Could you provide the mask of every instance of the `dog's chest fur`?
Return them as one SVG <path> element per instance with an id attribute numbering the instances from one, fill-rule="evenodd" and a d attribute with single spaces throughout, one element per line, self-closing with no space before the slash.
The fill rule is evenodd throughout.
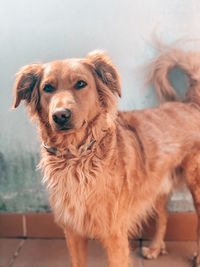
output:
<path id="1" fill-rule="evenodd" d="M 64 228 L 69 227 L 78 232 L 86 235 L 90 237 L 96 237 L 100 231 L 108 231 L 113 219 L 116 202 L 115 200 L 119 192 L 120 185 L 116 185 L 116 182 L 113 183 L 113 168 L 116 168 L 115 157 L 110 161 L 110 165 L 106 166 L 103 160 L 99 160 L 92 152 L 87 152 L 82 157 L 69 159 L 61 158 L 60 159 L 50 155 L 43 157 L 41 163 L 44 173 L 43 181 L 47 184 L 50 194 L 50 200 L 51 206 L 54 212 L 57 223 Z"/>

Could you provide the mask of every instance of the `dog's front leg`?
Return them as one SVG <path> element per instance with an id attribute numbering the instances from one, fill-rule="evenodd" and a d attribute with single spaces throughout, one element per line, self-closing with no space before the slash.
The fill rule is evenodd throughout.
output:
<path id="1" fill-rule="evenodd" d="M 107 253 L 108 259 L 109 267 L 126 267 L 130 266 L 129 257 L 129 247 L 128 238 L 125 234 L 125 236 L 116 234 L 117 235 L 111 235 L 103 240 L 102 241 L 103 245 L 105 248 Z"/>
<path id="2" fill-rule="evenodd" d="M 71 266 L 74 267 L 86 267 L 87 257 L 87 245 L 88 241 L 87 239 L 76 234 L 67 230 L 65 230 L 65 236 L 67 245 L 69 250 Z"/>

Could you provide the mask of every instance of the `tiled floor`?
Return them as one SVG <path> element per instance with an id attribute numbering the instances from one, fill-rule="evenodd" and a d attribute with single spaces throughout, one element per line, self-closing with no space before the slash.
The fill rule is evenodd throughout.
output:
<path id="1" fill-rule="evenodd" d="M 0 267 L 69 267 L 69 256 L 63 239 L 28 239 L 24 240 L 22 239 L 0 238 Z M 168 255 L 161 256 L 156 260 L 145 260 L 141 257 L 140 252 L 142 243 L 147 246 L 147 242 L 139 242 L 139 241 L 132 243 L 131 244 L 132 249 L 131 256 L 134 267 L 192 267 L 192 256 L 195 249 L 195 242 L 167 242 L 167 249 L 169 253 Z M 88 263 L 87 267 L 102 267 L 107 266 L 105 252 L 98 243 L 94 241 L 90 241 L 89 244 Z"/>

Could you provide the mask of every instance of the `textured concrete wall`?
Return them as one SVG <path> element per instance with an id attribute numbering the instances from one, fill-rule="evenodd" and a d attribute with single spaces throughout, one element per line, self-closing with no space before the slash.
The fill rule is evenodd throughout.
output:
<path id="1" fill-rule="evenodd" d="M 117 0 L 113 1 L 105 0 L 97 1 L 93 0 L 28 0 L 20 0 L 16 1 L 2 0 L 0 11 L 0 61 L 1 67 L 0 78 L 0 211 L 20 212 L 27 211 L 44 211 L 49 210 L 47 197 L 47 193 L 41 183 L 41 175 L 34 170 L 39 160 L 39 144 L 35 126 L 31 125 L 23 106 L 14 112 L 10 110 L 13 99 L 12 91 L 14 80 L 14 75 L 19 68 L 27 63 L 42 62 L 69 57 L 82 57 L 90 50 L 103 47 L 111 57 L 118 68 L 122 78 L 123 96 L 118 106 L 123 109 L 136 109 L 156 105 L 156 99 L 152 88 L 141 90 L 144 82 L 143 76 L 137 68 L 148 62 L 155 54 L 154 49 L 149 45 L 153 31 L 156 27 L 158 32 L 166 43 L 170 43 L 178 38 L 199 37 L 199 16 L 200 12 L 199 0 L 167 0 L 163 1 L 157 0 Z M 191 210 L 192 206 L 190 196 L 187 192 L 183 194 L 175 194 L 170 205 L 170 210 Z M 172 76 L 172 80 L 181 91 L 183 86 L 183 75 L 177 70 Z"/>

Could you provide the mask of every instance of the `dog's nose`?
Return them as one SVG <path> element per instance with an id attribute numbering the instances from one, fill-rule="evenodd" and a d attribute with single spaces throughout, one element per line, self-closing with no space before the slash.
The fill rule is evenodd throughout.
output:
<path id="1" fill-rule="evenodd" d="M 53 113 L 52 116 L 53 119 L 56 124 L 60 125 L 64 125 L 71 117 L 71 111 L 69 109 L 61 108 L 56 108 Z"/>

